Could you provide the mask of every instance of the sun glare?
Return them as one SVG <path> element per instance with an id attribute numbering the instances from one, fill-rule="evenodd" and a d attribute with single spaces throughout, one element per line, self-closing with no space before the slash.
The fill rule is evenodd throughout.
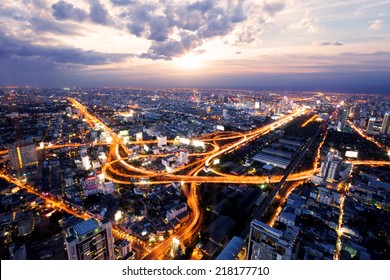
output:
<path id="1" fill-rule="evenodd" d="M 192 54 L 187 54 L 182 57 L 175 59 L 177 66 L 183 69 L 197 69 L 202 67 L 202 60 L 200 57 L 200 56 Z"/>

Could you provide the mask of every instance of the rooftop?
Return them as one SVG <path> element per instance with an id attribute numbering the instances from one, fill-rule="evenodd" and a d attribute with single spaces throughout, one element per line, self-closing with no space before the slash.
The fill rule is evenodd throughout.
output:
<path id="1" fill-rule="evenodd" d="M 84 221 L 76 225 L 71 229 L 73 229 L 72 233 L 74 233 L 75 237 L 79 239 L 86 235 L 102 228 L 99 222 L 94 219 L 90 219 L 85 221 Z"/>

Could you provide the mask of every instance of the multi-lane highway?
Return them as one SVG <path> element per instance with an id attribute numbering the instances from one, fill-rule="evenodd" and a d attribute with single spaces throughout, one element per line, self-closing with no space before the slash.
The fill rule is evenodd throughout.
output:
<path id="1" fill-rule="evenodd" d="M 197 187 L 200 183 L 260 184 L 267 182 L 277 184 L 277 185 L 256 213 L 256 217 L 261 216 L 269 204 L 282 186 L 285 181 L 296 181 L 308 179 L 317 171 L 317 163 L 319 159 L 319 152 L 313 168 L 309 170 L 292 173 L 293 169 L 301 160 L 307 150 L 313 142 L 320 130 L 302 147 L 297 156 L 283 175 L 277 176 L 236 176 L 215 171 L 211 168 L 213 175 L 205 176 L 198 176 L 205 166 L 210 167 L 214 159 L 231 152 L 268 133 L 289 122 L 298 116 L 306 112 L 304 108 L 300 108 L 274 122 L 245 133 L 233 132 L 214 132 L 195 139 L 206 143 L 206 152 L 189 154 L 190 162 L 170 171 L 158 172 L 139 167 L 127 157 L 132 153 L 116 133 L 100 120 L 88 112 L 87 108 L 73 98 L 69 98 L 70 102 L 84 117 L 89 125 L 93 128 L 98 124 L 112 137 L 111 143 L 99 143 L 110 146 L 108 158 L 108 162 L 103 167 L 102 171 L 106 179 L 125 185 L 135 184 L 146 185 L 176 182 L 182 182 L 184 193 L 187 197 L 187 204 L 191 210 L 189 221 L 175 233 L 174 237 L 178 238 L 183 242 L 190 239 L 198 230 L 201 223 L 202 217 L 198 204 Z M 135 242 L 141 245 L 139 249 L 141 256 L 145 259 L 155 259 L 166 253 L 172 241 L 172 237 L 162 242 L 151 250 L 143 243 Z M 353 161 L 352 164 L 389 165 L 390 161 Z M 74 147 L 82 146 L 84 144 L 68 144 L 64 145 L 54 145 L 46 148 L 54 149 L 67 146 Z M 146 141 L 131 141 L 130 144 L 156 144 L 156 139 Z M 134 238 L 116 228 L 116 234 L 134 241 Z M 65 211 L 79 215 L 59 202 L 59 207 Z M 150 155 L 153 159 L 167 156 L 167 154 Z M 88 213 L 83 213 L 84 218 L 89 218 Z M 306 124 L 314 120 L 314 115 Z M 4 155 L 7 151 L 0 151 Z M 325 123 L 320 128 L 324 129 Z M 7 178 L 6 174 L 1 177 Z M 146 157 L 142 155 L 138 158 Z M 170 139 L 169 143 L 174 142 Z M 18 185 L 22 183 L 17 181 Z"/>

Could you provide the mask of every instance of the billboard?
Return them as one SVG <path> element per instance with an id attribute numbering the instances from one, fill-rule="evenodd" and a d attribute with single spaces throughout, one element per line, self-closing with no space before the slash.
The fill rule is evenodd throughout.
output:
<path id="1" fill-rule="evenodd" d="M 358 158 L 358 151 L 346 151 L 345 156 L 351 158 Z"/>

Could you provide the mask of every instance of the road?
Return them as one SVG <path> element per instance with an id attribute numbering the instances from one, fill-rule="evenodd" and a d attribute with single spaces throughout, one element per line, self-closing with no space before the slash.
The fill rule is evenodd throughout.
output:
<path id="1" fill-rule="evenodd" d="M 189 155 L 190 162 L 171 171 L 158 172 L 136 166 L 127 156 L 133 154 L 116 133 L 100 120 L 94 116 L 79 102 L 73 98 L 69 98 L 70 102 L 84 117 L 89 125 L 93 128 L 99 123 L 111 137 L 112 141 L 100 144 L 109 146 L 108 162 L 104 165 L 102 171 L 107 180 L 126 185 L 136 184 L 141 185 L 147 185 L 177 182 L 182 182 L 184 193 L 187 197 L 187 203 L 191 211 L 190 218 L 188 222 L 173 235 L 183 242 L 190 239 L 198 230 L 202 220 L 202 216 L 198 205 L 197 186 L 201 183 L 261 184 L 267 182 L 277 184 L 265 201 L 254 214 L 255 219 L 261 217 L 268 206 L 286 181 L 300 181 L 311 177 L 317 171 L 317 163 L 312 169 L 293 173 L 294 168 L 298 165 L 320 131 L 325 127 L 326 123 L 323 123 L 316 133 L 301 149 L 286 171 L 284 175 L 271 177 L 265 176 L 238 176 L 217 172 L 211 168 L 212 176 L 198 176 L 205 166 L 211 166 L 212 161 L 220 156 L 229 153 L 246 145 L 250 142 L 272 131 L 289 122 L 298 116 L 306 112 L 305 108 L 300 108 L 274 122 L 245 133 L 235 132 L 214 132 L 195 139 L 205 143 L 207 150 L 201 153 L 193 153 Z M 151 250 L 144 244 L 122 231 L 115 230 L 115 234 L 134 241 L 137 245 L 140 253 L 144 259 L 157 259 L 167 251 L 172 242 L 172 237 L 165 240 Z M 390 161 L 351 161 L 355 164 L 390 165 Z M 146 141 L 131 141 L 130 144 L 155 144 L 157 140 L 148 140 Z M 67 146 L 76 147 L 86 144 L 54 145 L 46 148 L 58 148 Z M 155 159 L 167 156 L 167 154 L 151 155 Z M 313 115 L 306 123 L 315 120 Z M 91 217 L 86 212 L 84 218 Z M 65 206 L 64 211 L 70 211 Z M 4 155 L 7 151 L 0 151 Z M 150 157 L 148 155 L 139 157 Z M 121 171 L 117 168 L 119 164 Z M 173 139 L 167 142 L 172 143 Z M 185 175 L 179 174 L 185 172 Z"/>
<path id="2" fill-rule="evenodd" d="M 255 219 L 261 219 L 264 215 L 267 209 L 275 197 L 279 192 L 290 175 L 291 173 L 300 162 L 308 149 L 313 143 L 321 131 L 325 129 L 327 125 L 327 122 L 324 122 L 317 130 L 315 134 L 306 142 L 304 146 L 301 147 L 299 153 L 288 167 L 284 175 L 267 197 L 263 203 L 261 203 L 257 210 L 254 213 L 252 217 Z M 241 234 L 241 238 L 245 239 L 249 233 L 250 229 L 250 222 L 248 224 Z"/>

